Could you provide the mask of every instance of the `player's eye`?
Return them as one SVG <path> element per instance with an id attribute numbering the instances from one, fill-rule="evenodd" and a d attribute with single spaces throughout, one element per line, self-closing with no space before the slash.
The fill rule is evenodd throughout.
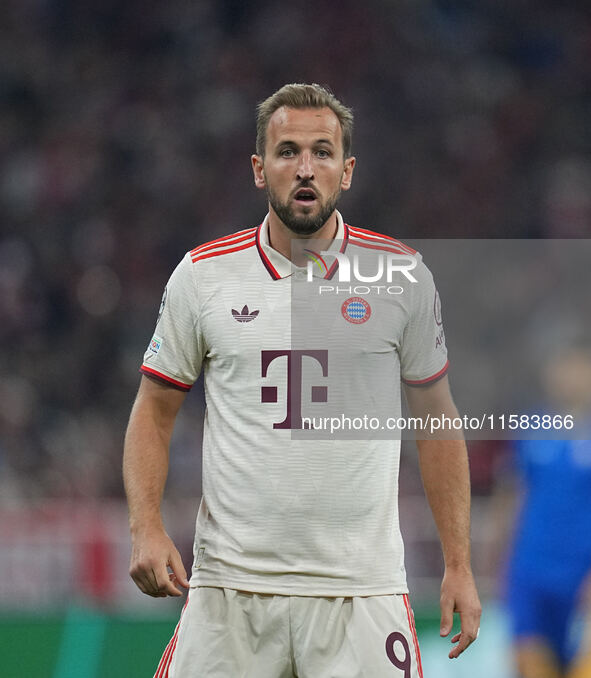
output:
<path id="1" fill-rule="evenodd" d="M 316 152 L 317 157 L 321 159 L 325 159 L 330 157 L 330 153 L 328 150 L 324 149 L 318 149 Z"/>
<path id="2" fill-rule="evenodd" d="M 286 148 L 280 151 L 280 156 L 284 158 L 291 158 L 295 156 L 295 153 L 293 149 Z"/>

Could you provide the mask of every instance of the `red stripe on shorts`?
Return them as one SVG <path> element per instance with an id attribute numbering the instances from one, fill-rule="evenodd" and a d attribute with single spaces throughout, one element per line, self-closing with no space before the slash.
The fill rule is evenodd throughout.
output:
<path id="1" fill-rule="evenodd" d="M 161 659 L 156 671 L 154 678 L 163 678 L 163 673 L 167 668 L 170 658 L 172 652 L 172 648 L 178 631 L 178 623 L 173 636 L 167 645 Z"/>
<path id="2" fill-rule="evenodd" d="M 420 652 L 418 640 L 414 618 L 414 614 L 410 605 L 408 594 L 404 594 L 403 597 L 404 603 L 406 608 L 409 626 L 412 636 L 416 656 L 419 678 L 423 678 L 423 672 Z"/>
<path id="3" fill-rule="evenodd" d="M 154 678 L 167 678 L 169 674 L 169 670 L 177 643 L 179 629 L 183 614 L 188 602 L 188 596 L 181 612 L 181 616 L 178 622 L 173 635 L 166 647 L 156 671 Z"/>
<path id="4" fill-rule="evenodd" d="M 166 668 L 165 674 L 164 674 L 163 678 L 169 678 L 169 671 L 173 656 L 177 646 L 178 640 L 178 634 L 175 634 L 174 643 L 170 657 L 170 660 Z"/>

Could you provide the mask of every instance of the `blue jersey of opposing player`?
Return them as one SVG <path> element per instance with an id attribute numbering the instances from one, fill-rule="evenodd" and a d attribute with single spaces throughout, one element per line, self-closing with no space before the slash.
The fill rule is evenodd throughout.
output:
<path id="1" fill-rule="evenodd" d="M 527 572 L 529 576 L 542 577 L 561 586 L 569 582 L 573 584 L 591 570 L 591 441 L 526 440 L 516 442 L 516 453 L 525 491 L 522 509 L 518 521 L 510 570 L 516 569 Z"/>
<path id="2" fill-rule="evenodd" d="M 516 442 L 516 453 L 525 491 L 522 509 L 518 521 L 510 569 L 524 572 L 533 577 L 553 581 L 561 587 L 569 582 L 572 586 L 591 569 L 591 440 L 523 440 Z"/>
<path id="3" fill-rule="evenodd" d="M 585 577 L 591 572 L 591 441 L 528 440 L 516 442 L 516 456 L 524 488 L 523 505 L 518 519 L 508 571 L 507 602 L 515 636 L 541 636 L 547 638 L 562 663 L 567 664 L 574 650 L 569 641 L 569 628 Z"/>

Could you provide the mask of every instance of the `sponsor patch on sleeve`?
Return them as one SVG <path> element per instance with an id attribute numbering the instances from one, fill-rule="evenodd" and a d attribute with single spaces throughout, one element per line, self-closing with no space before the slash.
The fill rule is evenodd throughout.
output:
<path id="1" fill-rule="evenodd" d="M 161 347 L 162 343 L 162 339 L 155 334 L 150 341 L 147 351 L 148 355 L 149 354 L 157 355 Z"/>

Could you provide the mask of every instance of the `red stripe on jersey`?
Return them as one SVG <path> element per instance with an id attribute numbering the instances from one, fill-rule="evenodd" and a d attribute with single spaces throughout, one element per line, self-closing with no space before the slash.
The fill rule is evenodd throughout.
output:
<path id="1" fill-rule="evenodd" d="M 195 248 L 190 252 L 191 256 L 219 247 L 243 241 L 254 235 L 256 228 L 251 228 L 240 232 L 205 243 Z"/>
<path id="2" fill-rule="evenodd" d="M 357 246 L 376 250 L 392 252 L 393 253 L 411 256 L 411 253 L 401 248 L 394 249 L 398 246 L 393 242 L 391 247 L 385 246 L 389 243 L 382 243 L 376 242 L 375 244 L 367 241 L 359 239 L 359 236 L 355 236 L 351 233 L 351 244 Z"/>
<path id="3" fill-rule="evenodd" d="M 344 253 L 349 241 L 349 228 L 347 224 L 344 224 L 344 236 L 342 245 L 340 249 L 340 253 Z M 328 280 L 332 279 L 334 274 L 338 268 L 339 263 L 337 259 L 335 260 L 330 268 L 324 278 Z"/>
<path id="4" fill-rule="evenodd" d="M 419 678 L 423 678 L 423 673 L 422 664 L 414 616 L 414 614 L 410 605 L 408 594 L 404 594 L 403 597 L 408 619 L 409 627 L 412 637 L 415 650 L 416 659 Z"/>
<path id="5" fill-rule="evenodd" d="M 192 386 L 176 380 L 153 369 L 143 365 L 140 367 L 140 371 L 148 376 L 154 377 L 165 382 L 169 385 L 171 385 L 181 390 L 186 391 L 191 390 Z"/>
<path id="6" fill-rule="evenodd" d="M 413 386 L 417 386 L 433 382 L 444 376 L 448 369 L 449 365 L 449 359 L 445 364 L 443 368 L 435 374 L 427 378 L 420 380 L 410 380 L 403 378 L 401 379 L 405 384 Z"/>
<path id="7" fill-rule="evenodd" d="M 364 237 L 367 239 L 376 240 L 380 239 L 385 240 L 406 250 L 408 254 L 415 254 L 416 250 L 396 239 L 370 230 L 357 227 L 350 227 L 352 237 L 353 236 L 360 237 Z"/>
<path id="8" fill-rule="evenodd" d="M 196 256 L 192 256 L 192 262 L 194 263 L 200 260 L 214 257 L 246 249 L 251 247 L 255 245 L 255 240 L 253 237 L 252 240 L 242 245 L 235 247 L 226 248 L 222 250 L 219 250 Z"/>
<path id="9" fill-rule="evenodd" d="M 260 235 L 262 227 L 262 223 L 258 228 L 256 234 L 256 245 L 260 256 L 263 262 L 269 273 L 274 280 L 280 279 L 281 277 L 265 253 L 263 248 L 260 242 Z"/>

